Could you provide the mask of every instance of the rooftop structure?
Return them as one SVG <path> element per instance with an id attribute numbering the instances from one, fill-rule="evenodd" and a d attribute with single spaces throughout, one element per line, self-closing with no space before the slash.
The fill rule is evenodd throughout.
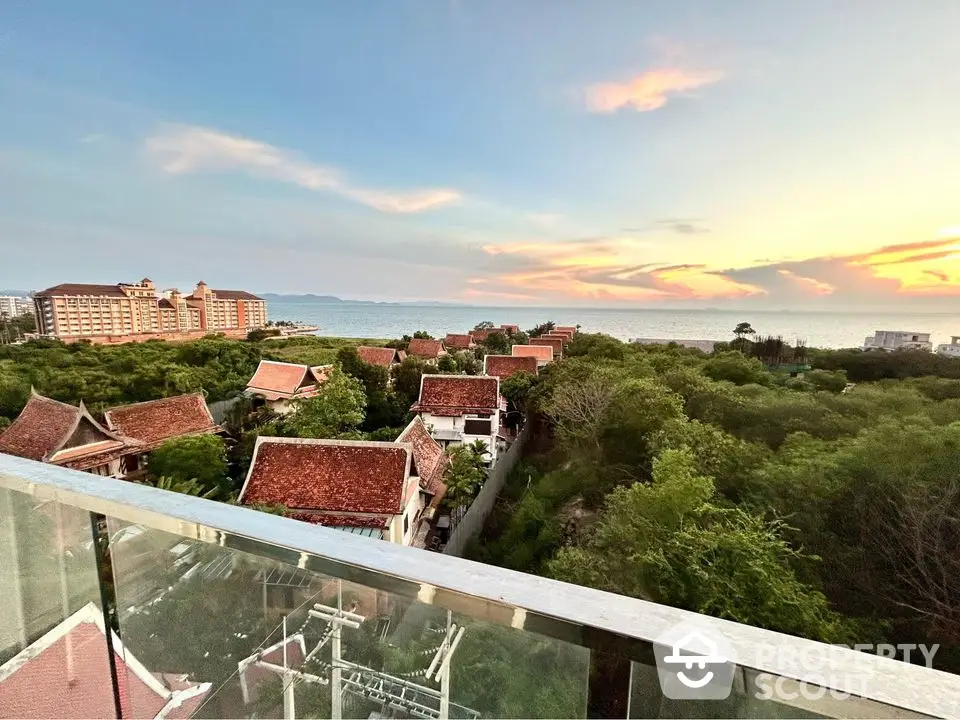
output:
<path id="1" fill-rule="evenodd" d="M 556 326 L 552 332 L 556 333 L 567 334 L 572 338 L 578 331 L 575 326 Z"/>
<path id="2" fill-rule="evenodd" d="M 530 338 L 529 344 L 532 346 L 544 346 L 552 348 L 554 358 L 561 358 L 563 353 L 563 348 L 566 343 L 565 337 L 546 337 L 542 336 Z"/>
<path id="3" fill-rule="evenodd" d="M 446 469 L 449 465 L 449 461 L 442 448 L 431 436 L 422 419 L 418 415 L 408 425 L 395 441 L 400 444 L 408 444 L 412 447 L 413 460 L 412 474 L 418 477 L 421 490 L 429 494 L 431 498 L 430 506 L 437 507 L 446 493 L 447 488 L 444 482 L 444 476 Z"/>
<path id="4" fill-rule="evenodd" d="M 484 375 L 493 376 L 503 380 L 519 372 L 524 372 L 536 376 L 538 372 L 538 358 L 529 355 L 525 356 L 487 355 L 484 359 Z"/>
<path id="5" fill-rule="evenodd" d="M 120 687 L 118 695 L 122 717 L 166 719 L 190 718 L 211 691 L 211 683 L 196 683 L 181 675 L 160 675 L 147 670 L 111 629 L 111 637 L 116 675 L 112 673 L 104 627 L 103 611 L 91 602 L 60 623 L 0 667 L 0 712 L 5 717 L 36 718 L 68 718 L 75 719 L 116 717 L 116 700 L 112 690 L 115 677 Z"/>
<path id="6" fill-rule="evenodd" d="M 115 343 L 154 339 L 194 339 L 213 332 L 220 332 L 233 337 L 242 337 L 251 329 L 262 327 L 267 321 L 265 300 L 245 291 L 233 290 L 212 290 L 201 281 L 191 295 L 184 295 L 174 289 L 159 294 L 155 285 L 148 277 L 137 283 L 121 283 L 112 285 L 65 283 L 48 288 L 35 294 L 33 301 L 39 333 L 69 341 L 83 339 L 101 343 Z"/>
<path id="7" fill-rule="evenodd" d="M 82 402 L 75 406 L 53 400 L 33 391 L 26 405 L 16 419 L 0 436 L 0 452 L 47 463 L 64 466 L 79 470 L 88 470 L 101 475 L 116 475 L 121 472 L 120 459 L 125 454 L 141 451 L 138 443 L 106 428 L 92 417 Z"/>
<path id="8" fill-rule="evenodd" d="M 315 660 L 303 668 L 295 652 L 287 652 L 288 666 L 303 670 L 292 690 L 288 717 L 333 717 L 349 691 L 376 705 L 369 711 L 392 717 L 399 702 L 431 697 L 403 714 L 427 718 L 468 717 L 453 706 L 460 701 L 482 717 L 672 717 L 684 711 L 727 717 L 960 717 L 960 676 L 882 656 L 829 645 L 667 606 L 443 555 L 368 540 L 252 510 L 105 478 L 93 484 L 81 473 L 0 454 L 0 507 L 20 533 L 28 532 L 37 505 L 47 505 L 50 518 L 106 513 L 106 526 L 135 529 L 157 551 L 134 553 L 104 530 L 114 561 L 98 572 L 95 563 L 71 563 L 71 582 L 101 592 L 136 590 L 138 606 L 179 620 L 157 624 L 153 633 L 138 635 L 126 612 L 118 612 L 119 636 L 141 656 L 171 657 L 171 666 L 151 673 L 172 695 L 194 681 L 155 672 L 178 672 L 180 658 L 223 670 L 197 713 L 205 717 L 237 717 L 241 712 L 241 675 L 237 664 L 249 657 L 283 660 L 271 651 L 297 641 L 297 624 L 286 631 L 248 609 L 220 603 L 221 610 L 198 617 L 182 610 L 201 606 L 226 589 L 238 597 L 259 597 L 265 573 L 280 570 L 315 581 L 334 602 L 319 614 L 335 619 L 305 647 Z M 88 662 L 75 662 L 75 685 L 69 685 L 69 654 L 16 686 L 17 706 L 0 694 L 3 715 L 57 717 L 112 717 L 111 694 L 131 703 L 124 717 L 156 717 L 161 714 L 139 697 L 163 699 L 161 693 L 142 691 L 148 681 L 131 664 L 131 647 L 115 652 L 116 669 L 110 669 L 99 629 L 89 635 L 98 651 Z M 662 695 L 655 653 L 669 630 L 694 626 L 705 637 L 726 640 L 736 661 L 730 699 L 681 706 Z M 357 587 L 382 599 L 377 630 L 361 638 L 375 652 L 399 648 L 417 661 L 404 679 L 352 664 L 345 649 L 342 664 L 333 665 L 342 640 L 345 648 L 359 623 L 346 596 Z M 35 604 L 48 599 L 22 583 L 36 582 L 35 564 L 46 559 L 45 553 L 16 552 L 7 533 L 0 535 L 0 572 L 21 580 L 6 583 L 0 626 L 22 632 Z M 561 688 L 573 699 L 558 710 L 558 693 L 531 692 L 518 699 L 487 692 L 465 696 L 464 671 L 476 676 L 543 675 L 544 686 Z M 211 581 L 194 572 L 174 581 L 178 597 L 170 600 L 169 547 L 191 547 L 219 566 L 235 568 L 228 581 Z M 229 637 L 230 657 L 219 658 L 188 633 L 199 626 L 207 637 Z M 84 695 L 93 664 L 100 663 L 95 685 L 107 698 Z M 306 690 L 324 688 L 326 705 L 309 708 Z M 73 561 L 91 553 L 90 539 L 67 548 Z M 464 654 L 473 633 L 481 633 L 484 652 Z M 31 667 L 29 661 L 14 672 L 3 670 L 2 688 Z M 89 646 L 77 642 L 73 659 L 83 659 Z M 784 691 L 759 696 L 755 690 L 776 685 Z M 57 558 L 46 564 L 57 588 Z M 15 656 L 36 643 L 16 641 Z M 80 698 L 80 711 L 63 705 L 71 698 Z M 623 669 L 614 673 L 596 673 L 597 667 Z"/>
<path id="9" fill-rule="evenodd" d="M 425 359 L 432 360 L 436 359 L 441 355 L 445 353 L 443 342 L 439 340 L 415 338 L 408 343 L 407 354 Z"/>
<path id="10" fill-rule="evenodd" d="M 930 333 L 924 333 L 913 331 L 905 331 L 879 330 L 871 337 L 864 338 L 863 350 L 881 350 L 890 351 L 904 349 L 929 351 L 933 349 L 930 339 Z"/>
<path id="11" fill-rule="evenodd" d="M 952 336 L 950 342 L 951 343 L 944 343 L 937 346 L 936 353 L 942 355 L 953 357 L 960 357 L 960 336 Z"/>
<path id="12" fill-rule="evenodd" d="M 325 382 L 333 366 L 314 366 L 266 360 L 261 360 L 254 375 L 248 382 L 246 387 L 247 393 L 263 400 L 276 412 L 283 414 L 291 412 L 295 408 L 292 402 L 316 396 L 319 385 Z"/>
<path id="13" fill-rule="evenodd" d="M 107 428 L 127 438 L 131 438 L 142 443 L 144 451 L 153 449 L 169 439 L 190 435 L 219 433 L 221 429 L 214 421 L 204 398 L 200 393 L 189 394 L 116 407 L 105 411 L 104 418 Z"/>
<path id="14" fill-rule="evenodd" d="M 511 351 L 513 357 L 533 357 L 537 359 L 538 366 L 541 367 L 554 360 L 554 351 L 552 345 L 534 345 L 513 345 Z"/>
<path id="15" fill-rule="evenodd" d="M 495 330 L 483 329 L 475 329 L 468 332 L 473 339 L 475 343 L 480 343 L 486 341 L 489 336 Z"/>
<path id="16" fill-rule="evenodd" d="M 500 326 L 500 330 L 508 334 L 515 334 L 519 332 L 519 326 L 514 324 L 503 324 Z"/>
<path id="17" fill-rule="evenodd" d="M 443 342 L 444 346 L 448 349 L 468 349 L 473 347 L 474 345 L 473 337 L 469 334 L 460 334 L 448 333 Z"/>
<path id="18" fill-rule="evenodd" d="M 257 439 L 250 467 L 238 501 L 244 504 L 284 505 L 290 512 L 289 517 L 320 525 L 350 528 L 381 528 L 383 538 L 408 545 L 420 511 L 419 480 L 411 473 L 413 445 L 402 443 L 262 437 Z"/>
<path id="19" fill-rule="evenodd" d="M 388 368 L 395 364 L 402 362 L 406 355 L 406 353 L 393 348 L 381 347 L 359 346 L 356 349 L 358 357 L 364 362 L 371 365 L 384 367 Z"/>

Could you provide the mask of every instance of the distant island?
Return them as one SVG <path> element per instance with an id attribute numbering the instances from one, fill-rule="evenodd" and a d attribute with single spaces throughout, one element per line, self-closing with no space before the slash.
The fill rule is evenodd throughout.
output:
<path id="1" fill-rule="evenodd" d="M 279 302 L 295 304 L 348 304 L 426 306 L 464 306 L 463 303 L 436 301 L 412 301 L 406 302 L 359 300 L 345 300 L 335 296 L 310 294 L 295 294 L 289 295 L 285 294 L 263 293 L 259 296 L 269 302 Z"/>

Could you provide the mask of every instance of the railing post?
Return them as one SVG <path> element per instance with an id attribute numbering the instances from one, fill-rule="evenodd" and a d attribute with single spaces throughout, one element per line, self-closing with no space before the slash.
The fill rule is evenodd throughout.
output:
<path id="1" fill-rule="evenodd" d="M 106 517 L 99 513 L 89 512 L 98 584 L 103 615 L 104 629 L 116 718 L 122 720 L 123 714 L 118 673 L 113 642 L 113 612 L 116 607 L 115 582 L 110 551 L 109 534 L 106 530 Z"/>

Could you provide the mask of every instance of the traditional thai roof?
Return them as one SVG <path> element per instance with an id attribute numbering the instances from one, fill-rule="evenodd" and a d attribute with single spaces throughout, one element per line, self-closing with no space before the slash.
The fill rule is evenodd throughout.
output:
<path id="1" fill-rule="evenodd" d="M 514 334 L 519 332 L 519 326 L 514 324 L 503 324 L 500 326 L 500 330 L 506 333 L 510 334 Z"/>
<path id="2" fill-rule="evenodd" d="M 312 368 L 306 365 L 266 360 L 261 360 L 254 375 L 247 384 L 247 390 L 268 400 L 291 399 L 300 399 L 314 396 L 317 391 L 317 384 L 326 381 L 326 375 L 318 373 L 318 368 L 324 367 Z"/>
<path id="3" fill-rule="evenodd" d="M 552 361 L 554 356 L 553 346 L 547 345 L 513 345 L 511 352 L 513 357 L 523 357 L 527 356 L 536 358 L 540 364 L 545 364 Z"/>
<path id="4" fill-rule="evenodd" d="M 567 334 L 572 338 L 578 331 L 575 326 L 556 326 L 552 332 L 556 333 L 560 333 Z"/>
<path id="5" fill-rule="evenodd" d="M 484 374 L 497 377 L 503 380 L 519 372 L 524 372 L 536 376 L 538 372 L 538 358 L 531 356 L 486 355 L 484 359 Z"/>
<path id="6" fill-rule="evenodd" d="M 407 349 L 407 354 L 427 359 L 436 359 L 444 352 L 443 342 L 439 340 L 415 338 L 409 342 Z"/>
<path id="7" fill-rule="evenodd" d="M 443 480 L 449 461 L 442 448 L 432 436 L 421 418 L 417 416 L 408 425 L 397 439 L 396 443 L 407 443 L 412 446 L 413 458 L 413 467 L 411 471 L 418 476 L 421 489 L 434 496 L 431 504 L 437 505 L 446 493 L 447 488 Z"/>
<path id="8" fill-rule="evenodd" d="M 547 346 L 553 348 L 554 357 L 561 357 L 565 341 L 563 337 L 550 338 L 546 337 L 535 337 L 530 339 L 529 344 L 535 346 Z"/>
<path id="9" fill-rule="evenodd" d="M 129 438 L 133 438 L 143 443 L 147 450 L 158 446 L 169 439 L 183 436 L 215 433 L 222 430 L 214 421 L 204 398 L 200 393 L 189 394 L 115 407 L 104 412 L 105 423 L 109 429 Z"/>
<path id="10" fill-rule="evenodd" d="M 471 334 L 462 334 L 448 333 L 443 342 L 446 348 L 461 349 L 468 349 L 472 347 L 474 343 Z"/>
<path id="11" fill-rule="evenodd" d="M 403 360 L 398 357 L 398 352 L 395 348 L 362 346 L 358 346 L 356 350 L 358 357 L 364 362 L 371 365 L 385 367 L 389 368 L 392 365 Z"/>
<path id="12" fill-rule="evenodd" d="M 0 667 L 0 712 L 5 717 L 34 718 L 93 718 L 116 716 L 113 687 L 102 612 L 92 601 L 59 624 Z M 191 682 L 185 675 L 151 673 L 143 665 L 111 630 L 122 717 L 182 719 L 196 712 L 212 690 L 211 684 Z"/>
<path id="13" fill-rule="evenodd" d="M 351 513 L 393 515 L 402 511 L 410 473 L 412 449 L 410 445 L 385 442 L 329 440 L 269 437 L 261 437 L 257 439 L 250 467 L 239 500 L 244 504 L 282 504 L 291 510 L 328 514 Z"/>
<path id="14" fill-rule="evenodd" d="M 474 329 L 469 333 L 475 342 L 480 343 L 484 342 L 493 331 L 488 329 Z"/>
<path id="15" fill-rule="evenodd" d="M 415 412 L 424 412 L 440 416 L 455 416 L 465 414 L 491 415 L 500 408 L 499 379 L 492 377 L 456 375 L 423 375 L 421 379 L 421 387 L 418 401 L 410 408 Z"/>
<path id="16" fill-rule="evenodd" d="M 0 436 L 0 452 L 25 458 L 80 469 L 86 469 L 139 449 L 139 443 L 107 429 L 92 417 L 82 402 L 77 407 L 42 396 L 31 389 L 31 395 L 26 405 L 16 419 Z"/>

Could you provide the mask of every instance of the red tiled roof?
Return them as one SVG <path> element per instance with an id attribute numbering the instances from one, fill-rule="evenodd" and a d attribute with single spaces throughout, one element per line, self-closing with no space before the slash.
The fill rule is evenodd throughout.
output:
<path id="1" fill-rule="evenodd" d="M 109 662 L 101 612 L 93 603 L 89 603 L 0 667 L 0 711 L 4 717 L 39 718 L 74 718 L 115 717 L 115 708 Z M 124 717 L 154 718 L 162 714 L 166 719 L 189 718 L 211 691 L 210 683 L 191 683 L 184 676 L 174 676 L 173 690 L 161 681 L 167 677 L 152 674 L 124 647 L 120 638 L 113 634 L 114 657 L 120 689 L 121 709 Z"/>
<path id="2" fill-rule="evenodd" d="M 166 298 L 160 298 L 158 302 L 158 307 L 162 309 L 177 309 L 173 302 Z"/>
<path id="3" fill-rule="evenodd" d="M 220 430 L 214 421 L 202 395 L 198 393 L 190 394 L 116 407 L 104 412 L 105 421 L 108 428 L 120 434 L 140 441 L 151 446 L 156 446 L 168 439 L 188 435 L 214 433 Z"/>
<path id="4" fill-rule="evenodd" d="M 394 363 L 397 358 L 397 351 L 393 348 L 380 347 L 358 346 L 356 349 L 357 354 L 361 360 L 367 364 L 384 367 L 389 367 Z"/>
<path id="5" fill-rule="evenodd" d="M 380 529 L 385 528 L 392 514 L 370 515 L 356 515 L 352 514 L 336 515 L 307 512 L 291 512 L 284 515 L 286 517 L 313 524 L 329 527 L 356 527 Z"/>
<path id="6" fill-rule="evenodd" d="M 473 344 L 473 339 L 470 334 L 460 334 L 448 333 L 443 341 L 445 346 L 449 348 L 464 349 L 469 349 Z"/>
<path id="7" fill-rule="evenodd" d="M 561 340 L 564 344 L 568 344 L 572 340 L 572 335 L 555 331 L 541 335 L 540 338 L 545 339 L 557 339 Z"/>
<path id="8" fill-rule="evenodd" d="M 443 349 L 443 345 L 442 341 L 438 340 L 414 338 L 408 343 L 407 354 L 416 356 L 427 359 L 436 359 L 441 353 Z"/>
<path id="9" fill-rule="evenodd" d="M 72 460 L 91 452 L 99 454 L 107 450 L 122 449 L 127 444 L 124 439 L 109 431 L 93 419 L 82 405 L 78 407 L 50 399 L 33 392 L 26 405 L 14 422 L 0 436 L 0 452 L 38 461 L 51 461 L 58 462 Z M 93 432 L 89 440 L 62 453 L 61 458 L 52 460 L 69 440 L 82 421 L 89 424 L 85 427 L 92 426 Z"/>
<path id="10" fill-rule="evenodd" d="M 502 380 L 520 372 L 525 372 L 531 375 L 537 376 L 538 361 L 536 357 L 527 356 L 487 355 L 484 360 L 484 371 L 486 375 L 498 377 Z"/>
<path id="11" fill-rule="evenodd" d="M 316 382 L 322 382 L 313 369 L 305 365 L 265 360 L 261 360 L 254 375 L 247 384 L 247 389 L 256 394 L 260 394 L 270 400 L 280 399 L 305 398 L 316 394 Z"/>
<path id="12" fill-rule="evenodd" d="M 284 505 L 293 510 L 393 514 L 400 513 L 410 460 L 410 447 L 388 443 L 261 437 L 257 442 L 245 484 L 239 498 L 245 504 L 266 503 Z"/>
<path id="13" fill-rule="evenodd" d="M 519 330 L 519 326 L 512 324 L 502 324 L 499 329 L 506 333 L 517 333 Z"/>
<path id="14" fill-rule="evenodd" d="M 553 347 L 545 345 L 513 345 L 511 353 L 515 357 L 524 357 L 528 356 L 537 358 L 540 362 L 551 362 L 553 359 Z"/>
<path id="15" fill-rule="evenodd" d="M 482 342 L 486 340 L 492 331 L 492 330 L 485 329 L 481 330 L 475 329 L 476 330 L 471 330 L 469 334 L 472 336 L 475 342 Z"/>
<path id="16" fill-rule="evenodd" d="M 497 378 L 477 376 L 439 375 L 423 375 L 419 400 L 412 407 L 413 412 L 426 412 L 436 415 L 458 415 L 466 413 L 494 413 L 499 407 L 499 384 Z"/>
<path id="17" fill-rule="evenodd" d="M 96 296 L 127 297 L 118 285 L 83 284 L 73 283 L 66 283 L 51 287 L 36 293 L 36 297 L 75 296 Z"/>
<path id="18" fill-rule="evenodd" d="M 563 346 L 565 344 L 563 338 L 551 338 L 537 337 L 535 338 L 531 338 L 529 342 L 532 345 L 548 346 L 553 348 L 554 356 L 559 358 L 562 354 Z"/>
<path id="19" fill-rule="evenodd" d="M 442 497 L 446 492 L 446 486 L 443 482 L 443 477 L 449 462 L 441 446 L 431 436 L 420 416 L 414 418 L 397 439 L 397 443 L 409 443 L 412 447 L 413 461 L 420 483 L 420 487 L 433 495 Z"/>
<path id="20" fill-rule="evenodd" d="M 215 295 L 216 299 L 227 300 L 248 300 L 263 301 L 263 299 L 246 291 L 227 290 L 211 289 L 211 292 Z"/>
<path id="21" fill-rule="evenodd" d="M 556 326 L 552 332 L 558 333 L 562 333 L 569 334 L 571 337 L 577 333 L 577 328 L 574 326 Z"/>

